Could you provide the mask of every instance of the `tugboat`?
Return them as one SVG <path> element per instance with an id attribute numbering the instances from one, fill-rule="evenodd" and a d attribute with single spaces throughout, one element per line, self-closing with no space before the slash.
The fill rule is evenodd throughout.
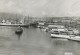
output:
<path id="1" fill-rule="evenodd" d="M 20 25 L 15 32 L 15 33 L 19 35 L 22 34 L 23 30 Z"/>

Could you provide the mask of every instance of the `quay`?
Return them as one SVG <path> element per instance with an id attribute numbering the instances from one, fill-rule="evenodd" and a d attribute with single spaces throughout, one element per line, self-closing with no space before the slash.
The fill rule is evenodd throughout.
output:
<path id="1" fill-rule="evenodd" d="M 0 26 L 20 26 L 18 25 L 25 27 L 31 25 L 29 24 L 0 24 Z"/>

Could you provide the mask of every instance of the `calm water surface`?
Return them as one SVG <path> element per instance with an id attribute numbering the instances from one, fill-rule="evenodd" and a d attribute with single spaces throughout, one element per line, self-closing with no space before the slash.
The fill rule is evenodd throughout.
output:
<path id="1" fill-rule="evenodd" d="M 80 55 L 80 42 L 71 41 L 64 39 L 62 39 L 50 38 L 50 34 L 43 31 L 37 28 L 38 29 L 32 28 L 23 28 L 23 32 L 20 38 L 21 39 L 18 39 L 18 35 L 15 34 L 16 27 L 0 27 L 0 55 Z"/>

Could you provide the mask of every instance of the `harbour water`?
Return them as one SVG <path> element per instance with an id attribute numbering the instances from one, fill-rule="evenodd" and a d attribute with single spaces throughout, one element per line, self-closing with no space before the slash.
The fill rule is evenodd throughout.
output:
<path id="1" fill-rule="evenodd" d="M 16 27 L 9 27 L 4 26 L 0 27 L 0 55 L 80 55 L 79 51 L 80 53 L 80 42 L 71 41 L 66 39 L 60 39 L 54 38 L 50 38 L 50 33 L 45 32 L 37 28 L 23 28 L 23 32 L 20 38 L 21 39 L 18 39 L 18 35 L 15 34 Z"/>

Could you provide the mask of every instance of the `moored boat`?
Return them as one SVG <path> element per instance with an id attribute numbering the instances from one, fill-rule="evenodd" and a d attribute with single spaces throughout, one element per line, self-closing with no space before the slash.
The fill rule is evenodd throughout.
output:
<path id="1" fill-rule="evenodd" d="M 80 41 L 80 35 L 78 33 L 77 35 L 73 33 L 72 35 L 72 33 L 64 32 L 54 31 L 56 32 L 51 33 L 51 37 L 56 38 L 62 38 L 74 41 Z"/>
<path id="2" fill-rule="evenodd" d="M 50 32 L 50 33 L 57 30 L 58 31 L 65 31 L 66 29 L 64 26 L 60 25 L 48 25 L 47 30 L 46 28 L 46 32 Z"/>
<path id="3" fill-rule="evenodd" d="M 68 38 L 69 38 L 69 36 L 67 32 L 63 32 L 55 31 L 52 33 L 51 32 L 51 37 L 56 38 L 65 38 L 63 39 Z"/>
<path id="4" fill-rule="evenodd" d="M 70 36 L 68 39 L 68 40 L 79 41 L 80 41 L 80 36 Z"/>

